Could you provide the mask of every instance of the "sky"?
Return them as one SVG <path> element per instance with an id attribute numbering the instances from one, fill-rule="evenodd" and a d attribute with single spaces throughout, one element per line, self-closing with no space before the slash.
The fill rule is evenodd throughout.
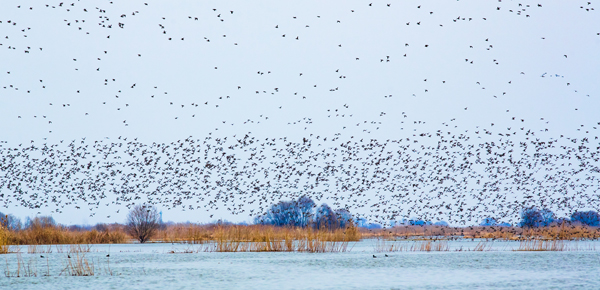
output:
<path id="1" fill-rule="evenodd" d="M 598 135 L 600 100 L 600 28 L 595 1 L 391 1 L 387 2 L 353 1 L 53 1 L 26 2 L 9 0 L 0 2 L 0 143 L 3 149 L 46 144 L 65 148 L 69 142 L 118 142 L 126 137 L 145 144 L 174 142 L 188 138 L 203 140 L 208 136 L 238 138 L 247 134 L 260 138 L 284 138 L 301 143 L 305 137 L 330 149 L 334 146 L 315 138 L 395 140 L 443 130 L 470 135 L 477 130 L 524 127 L 545 139 L 564 137 L 595 140 Z M 3 196 L 0 211 L 22 217 L 49 213 L 60 223 L 71 224 L 124 221 L 127 207 L 107 202 L 94 209 L 76 209 L 74 203 L 59 211 L 52 206 L 32 210 Z M 219 218 L 237 221 L 252 220 L 248 215 L 241 217 L 223 209 L 187 211 L 159 206 L 166 221 L 203 221 Z M 519 143 L 527 137 L 512 135 L 511 142 Z M 0 179 L 12 178 L 6 169 Z"/>

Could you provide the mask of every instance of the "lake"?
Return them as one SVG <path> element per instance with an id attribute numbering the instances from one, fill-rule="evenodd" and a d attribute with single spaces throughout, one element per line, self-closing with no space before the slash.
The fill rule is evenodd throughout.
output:
<path id="1" fill-rule="evenodd" d="M 0 289 L 231 289 L 489 289 L 600 289 L 600 253 L 594 249 L 600 247 L 600 242 L 567 242 L 569 251 L 513 251 L 519 247 L 519 242 L 490 242 L 486 251 L 472 251 L 480 241 L 449 241 L 450 250 L 442 252 L 405 251 L 397 252 L 376 252 L 376 240 L 365 240 L 348 245 L 348 252 L 332 253 L 247 252 L 228 253 L 218 252 L 197 252 L 201 246 L 177 244 L 144 244 L 92 245 L 90 252 L 84 254 L 91 268 L 93 263 L 94 276 L 69 276 L 69 261 L 73 269 L 82 253 L 68 253 L 69 245 L 58 248 L 51 246 L 52 252 L 29 254 L 27 246 L 21 246 L 21 254 L 7 254 L 2 256 L 4 272 L 0 279 Z M 415 242 L 395 242 L 409 246 Z M 17 266 L 21 277 L 15 277 Z M 49 249 L 41 246 L 37 251 Z M 37 277 L 22 277 L 29 274 Z"/>

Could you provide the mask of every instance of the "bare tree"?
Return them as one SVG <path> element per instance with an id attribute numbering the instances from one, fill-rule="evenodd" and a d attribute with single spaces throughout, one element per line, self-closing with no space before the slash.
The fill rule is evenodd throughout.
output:
<path id="1" fill-rule="evenodd" d="M 142 205 L 135 205 L 130 211 L 127 216 L 127 220 L 126 225 L 128 232 L 133 236 L 138 239 L 141 244 L 149 240 L 159 227 L 159 214 L 156 208 L 152 206 Z"/>

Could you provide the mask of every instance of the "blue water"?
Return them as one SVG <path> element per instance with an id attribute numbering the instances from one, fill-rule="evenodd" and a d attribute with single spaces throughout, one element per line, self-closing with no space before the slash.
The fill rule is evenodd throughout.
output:
<path id="1" fill-rule="evenodd" d="M 21 254 L 9 254 L 1 256 L 4 272 L 0 279 L 0 289 L 239 289 L 490 289 L 600 289 L 600 252 L 593 249 L 599 242 L 569 242 L 570 249 L 578 250 L 555 252 L 532 252 L 512 251 L 520 246 L 518 242 L 499 242 L 492 244 L 489 251 L 477 252 L 469 251 L 477 245 L 478 241 L 449 242 L 450 252 L 377 252 L 373 239 L 352 244 L 350 252 L 336 253 L 279 253 L 275 252 L 251 253 L 183 252 L 200 250 L 200 246 L 161 244 L 93 245 L 85 258 L 94 264 L 94 276 L 69 276 L 66 270 L 70 254 L 72 263 L 77 259 L 76 253 L 69 254 L 66 246 L 61 254 L 54 246 L 51 253 L 27 253 L 27 247 L 21 247 Z M 19 259 L 30 269 L 19 274 L 36 274 L 36 277 L 15 277 Z"/>

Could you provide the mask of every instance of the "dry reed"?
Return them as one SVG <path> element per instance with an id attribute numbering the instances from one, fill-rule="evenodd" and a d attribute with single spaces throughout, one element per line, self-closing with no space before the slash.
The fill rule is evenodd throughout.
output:
<path id="1" fill-rule="evenodd" d="M 474 251 L 491 251 L 492 246 L 492 242 L 486 241 L 479 241 L 478 243 L 473 250 Z"/>
<path id="2" fill-rule="evenodd" d="M 339 229 L 331 231 L 323 230 L 314 230 L 310 228 L 280 227 L 261 225 L 217 225 L 177 224 L 175 225 L 167 226 L 166 229 L 160 230 L 153 241 L 173 242 L 180 242 L 192 244 L 200 244 L 215 241 L 221 241 L 226 240 L 234 242 L 268 242 L 274 240 L 299 240 L 318 232 L 319 238 L 328 241 L 359 241 L 361 237 L 360 233 L 356 227 L 349 227 L 345 229 Z"/>
<path id="3" fill-rule="evenodd" d="M 393 252 L 404 251 L 406 250 L 406 246 L 399 243 L 400 242 L 387 241 L 384 239 L 377 239 L 374 246 L 376 252 Z"/>
<path id="4" fill-rule="evenodd" d="M 413 244 L 410 249 L 410 251 L 428 251 L 426 252 L 435 251 L 449 251 L 449 248 L 448 241 L 444 240 L 434 241 L 429 240 L 427 241 L 418 241 Z"/>
<path id="5" fill-rule="evenodd" d="M 93 262 L 88 260 L 85 256 L 85 254 L 76 253 L 74 257 L 68 258 L 65 267 L 61 272 L 59 276 L 65 273 L 70 276 L 95 276 L 95 266 Z"/>
<path id="6" fill-rule="evenodd" d="M 111 229 L 103 231 L 92 230 L 90 231 L 72 231 L 60 226 L 42 227 L 16 231 L 4 231 L 3 236 L 0 236 L 0 251 L 2 243 L 10 245 L 40 245 L 73 244 L 95 244 L 124 243 L 131 238 L 123 230 L 117 229 Z"/>
<path id="7" fill-rule="evenodd" d="M 329 252 L 343 252 L 348 251 L 349 242 L 360 240 L 359 231 L 354 227 L 330 231 L 324 230 L 315 230 L 308 228 L 279 227 L 259 225 L 246 226 L 226 225 L 213 226 L 188 225 L 175 229 L 181 233 L 194 233 L 193 240 L 186 240 L 186 235 L 178 240 L 192 244 L 201 244 L 195 250 L 189 248 L 180 253 L 205 252 L 310 252 L 314 253 Z M 174 232 L 167 229 L 163 234 Z"/>
<path id="8" fill-rule="evenodd" d="M 27 248 L 27 253 L 29 254 L 48 253 L 52 253 L 52 250 L 51 245 L 45 245 L 47 246 L 42 245 L 38 245 L 34 244 L 35 245 L 28 245 Z"/>
<path id="9" fill-rule="evenodd" d="M 530 240 L 524 240 L 520 241 L 519 247 L 514 251 L 563 251 L 567 250 L 567 246 L 563 240 L 537 240 L 534 239 Z"/>
<path id="10" fill-rule="evenodd" d="M 16 253 L 20 253 L 20 248 L 17 246 L 11 245 L 10 242 L 9 238 L 10 232 L 6 229 L 4 227 L 0 226 L 0 254 Z"/>
<path id="11" fill-rule="evenodd" d="M 600 238 L 600 228 L 576 224 L 561 223 L 563 224 L 553 224 L 547 227 L 531 228 L 488 226 L 454 227 L 427 225 L 422 226 L 410 225 L 395 226 L 395 227 L 383 229 L 360 229 L 363 238 L 379 238 L 395 240 L 400 239 L 433 239 L 431 240 L 446 239 L 450 240 L 459 239 L 479 239 L 502 240 L 522 240 L 529 239 L 552 240 L 594 240 Z"/>
<path id="12" fill-rule="evenodd" d="M 17 268 L 15 271 L 11 271 L 8 263 L 8 259 L 6 260 L 5 277 L 37 277 L 38 275 L 37 264 L 37 260 L 29 259 L 26 263 L 23 259 L 20 253 L 17 253 Z"/>

